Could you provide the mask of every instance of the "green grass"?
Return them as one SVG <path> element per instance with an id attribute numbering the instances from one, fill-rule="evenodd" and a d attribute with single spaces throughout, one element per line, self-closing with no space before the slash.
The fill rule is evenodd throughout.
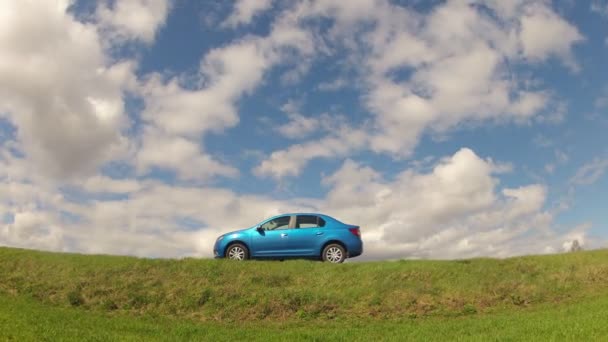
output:
<path id="1" fill-rule="evenodd" d="M 604 322 L 608 304 L 608 250 L 545 256 L 522 257 L 502 260 L 480 259 L 453 261 L 407 261 L 355 263 L 336 265 L 307 261 L 237 263 L 223 260 L 167 260 L 51 253 L 5 248 L 0 248 L 0 337 L 16 340 L 63 339 L 223 339 L 307 339 L 311 340 L 368 339 L 453 339 L 459 337 L 476 340 L 565 339 L 600 339 L 608 334 Z"/>
<path id="2" fill-rule="evenodd" d="M 279 324 L 271 322 L 221 323 L 204 322 L 200 323 L 163 317 L 139 317 L 86 312 L 79 309 L 47 306 L 33 300 L 0 296 L 0 339 L 19 341 L 62 340 L 66 341 L 157 340 L 171 341 L 186 340 L 202 340 L 219 341 L 230 340 L 267 341 L 305 340 L 314 341 L 392 341 L 416 340 L 425 341 L 466 340 L 489 341 L 551 340 L 556 341 L 604 341 L 608 335 L 608 327 L 605 323 L 608 296 L 564 306 L 538 308 L 533 310 L 454 318 L 433 318 L 384 322 L 379 320 L 368 322 L 294 322 Z"/>

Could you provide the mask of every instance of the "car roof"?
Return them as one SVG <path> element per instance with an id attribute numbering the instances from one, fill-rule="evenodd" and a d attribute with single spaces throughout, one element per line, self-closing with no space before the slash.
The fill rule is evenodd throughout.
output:
<path id="1" fill-rule="evenodd" d="M 282 215 L 313 215 L 324 216 L 328 216 L 320 213 L 306 212 L 298 212 L 296 213 L 286 213 Z"/>
<path id="2" fill-rule="evenodd" d="M 269 218 L 268 218 L 264 220 L 268 220 L 283 216 L 306 215 L 310 215 L 319 216 L 327 218 L 333 219 L 332 217 L 324 214 L 319 213 L 305 212 L 298 212 L 296 213 L 285 213 L 273 216 Z"/>
<path id="3" fill-rule="evenodd" d="M 327 222 L 332 222 L 335 224 L 344 224 L 344 223 L 328 215 L 319 213 L 303 212 L 299 212 L 295 213 L 285 213 L 277 215 L 263 219 L 260 223 L 267 222 L 270 220 L 280 217 L 284 216 L 305 215 L 313 215 L 321 217 Z"/>

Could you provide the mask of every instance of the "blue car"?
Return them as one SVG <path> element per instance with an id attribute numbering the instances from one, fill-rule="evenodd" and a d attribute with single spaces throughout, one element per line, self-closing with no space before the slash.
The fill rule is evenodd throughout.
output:
<path id="1" fill-rule="evenodd" d="M 284 259 L 293 258 L 306 258 L 319 259 L 333 263 L 342 263 L 345 259 L 361 255 L 363 250 L 360 228 L 354 225 L 345 224 L 329 216 L 315 213 L 295 213 L 275 216 L 249 228 L 228 233 L 218 237 L 214 246 L 214 257 L 219 258 L 226 258 L 234 260 L 246 260 L 252 258 Z"/>

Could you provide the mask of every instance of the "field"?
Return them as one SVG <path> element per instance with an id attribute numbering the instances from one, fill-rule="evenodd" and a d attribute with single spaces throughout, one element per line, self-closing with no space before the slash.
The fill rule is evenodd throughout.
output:
<path id="1" fill-rule="evenodd" d="M 0 340 L 151 340 L 362 340 L 605 340 L 608 333 L 605 319 L 608 311 L 608 250 L 542 256 L 523 257 L 500 260 L 482 259 L 447 261 L 416 261 L 368 262 L 333 265 L 307 261 L 237 263 L 224 260 L 167 260 L 51 253 L 5 248 L 0 248 Z"/>

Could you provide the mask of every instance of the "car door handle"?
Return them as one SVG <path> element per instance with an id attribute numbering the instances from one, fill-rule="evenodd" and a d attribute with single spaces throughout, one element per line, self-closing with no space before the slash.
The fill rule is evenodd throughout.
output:
<path id="1" fill-rule="evenodd" d="M 286 233 L 281 233 L 280 235 L 281 237 L 285 237 L 289 235 Z"/>
<path id="2" fill-rule="evenodd" d="M 325 233 L 323 232 L 317 232 L 316 235 L 322 235 Z"/>

